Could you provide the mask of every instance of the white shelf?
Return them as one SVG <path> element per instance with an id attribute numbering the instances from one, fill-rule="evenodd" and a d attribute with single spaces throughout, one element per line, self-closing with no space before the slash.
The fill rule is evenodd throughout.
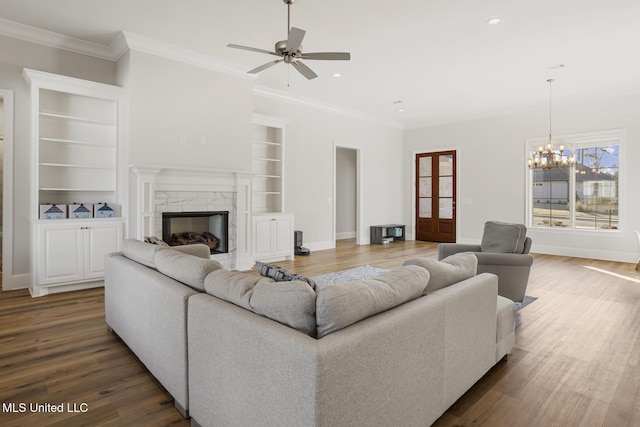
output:
<path id="1" fill-rule="evenodd" d="M 268 178 L 279 179 L 282 177 L 279 175 L 265 175 L 255 174 L 257 175 L 253 175 L 257 178 Z"/>
<path id="2" fill-rule="evenodd" d="M 280 146 L 283 145 L 279 142 L 270 141 L 264 140 L 258 140 L 255 139 L 252 141 L 256 144 L 261 144 L 275 146 Z"/>
<path id="3" fill-rule="evenodd" d="M 45 112 L 41 111 L 39 114 L 41 117 L 72 121 L 76 121 L 99 125 L 110 126 L 115 126 L 115 123 L 108 119 L 104 120 L 89 118 L 85 117 L 68 115 L 57 113 Z"/>
<path id="4" fill-rule="evenodd" d="M 76 168 L 93 169 L 97 169 L 114 170 L 113 166 L 94 165 L 80 164 L 70 164 L 50 163 L 39 163 L 40 166 L 52 167 L 67 168 Z"/>
<path id="5" fill-rule="evenodd" d="M 113 142 L 95 142 L 83 140 L 77 140 L 57 138 L 44 137 L 40 137 L 40 141 L 45 142 L 58 143 L 71 144 L 86 145 L 106 148 L 113 149 L 115 148 Z"/>
<path id="6" fill-rule="evenodd" d="M 271 158 L 255 158 L 252 160 L 256 161 L 261 162 L 281 162 L 281 159 Z"/>

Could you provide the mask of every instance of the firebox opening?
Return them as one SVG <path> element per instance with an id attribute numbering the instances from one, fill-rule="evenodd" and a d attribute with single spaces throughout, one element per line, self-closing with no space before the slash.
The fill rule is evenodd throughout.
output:
<path id="1" fill-rule="evenodd" d="M 166 212 L 162 214 L 162 239 L 171 246 L 175 246 L 200 243 L 208 245 L 212 254 L 228 253 L 228 211 L 208 211 L 206 212 Z"/>

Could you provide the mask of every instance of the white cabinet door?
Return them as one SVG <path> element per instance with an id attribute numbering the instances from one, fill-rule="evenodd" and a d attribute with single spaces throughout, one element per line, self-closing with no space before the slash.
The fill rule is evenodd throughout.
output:
<path id="1" fill-rule="evenodd" d="M 34 243 L 37 247 L 36 254 L 35 270 L 33 274 L 33 286 L 45 286 L 61 285 L 99 280 L 104 277 L 104 256 L 108 253 L 118 251 L 123 237 L 124 222 L 120 221 L 111 221 L 105 222 L 94 221 L 90 222 L 74 222 L 43 224 L 36 225 L 37 237 Z"/>
<path id="2" fill-rule="evenodd" d="M 273 219 L 268 217 L 260 217 L 254 219 L 254 255 L 256 258 L 267 257 L 271 255 L 272 249 L 272 225 Z"/>
<path id="3" fill-rule="evenodd" d="M 271 223 L 273 228 L 272 250 L 273 255 L 290 255 L 293 251 L 294 230 L 293 229 L 293 218 L 288 216 L 282 216 Z"/>
<path id="4" fill-rule="evenodd" d="M 83 276 L 83 231 L 77 225 L 67 225 L 59 226 L 44 226 L 40 227 L 39 238 L 39 247 L 37 252 L 39 252 L 38 273 L 37 285 L 43 285 L 82 280 Z"/>
<path id="5" fill-rule="evenodd" d="M 88 225 L 84 230 L 84 279 L 101 279 L 104 275 L 104 259 L 106 254 L 118 251 L 123 237 L 123 227 L 122 223 L 114 224 Z"/>
<path id="6" fill-rule="evenodd" d="M 289 214 L 272 213 L 274 214 L 254 215 L 253 219 L 254 243 L 253 252 L 255 260 L 268 261 L 272 261 L 288 259 L 293 259 L 294 219 L 293 215 Z"/>

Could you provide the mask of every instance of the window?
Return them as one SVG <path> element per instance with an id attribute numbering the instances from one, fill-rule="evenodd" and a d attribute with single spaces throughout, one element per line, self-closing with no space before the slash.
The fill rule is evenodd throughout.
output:
<path id="1" fill-rule="evenodd" d="M 573 153 L 575 160 L 575 167 L 534 168 L 528 170 L 527 188 L 528 202 L 528 226 L 538 228 L 544 228 L 586 230 L 618 230 L 620 225 L 619 209 L 621 148 L 623 144 L 623 130 L 555 137 L 554 143 L 566 147 L 561 155 L 568 156 Z M 542 139 L 528 139 L 527 144 L 527 154 L 546 142 Z"/>

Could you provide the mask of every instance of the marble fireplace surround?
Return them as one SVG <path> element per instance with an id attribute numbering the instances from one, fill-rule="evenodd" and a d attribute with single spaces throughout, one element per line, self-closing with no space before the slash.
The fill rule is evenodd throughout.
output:
<path id="1" fill-rule="evenodd" d="M 229 211 L 229 249 L 227 254 L 211 255 L 228 269 L 247 270 L 252 267 L 250 214 L 251 186 L 252 173 L 214 168 L 195 168 L 152 165 L 130 165 L 130 228 L 129 235 L 142 241 L 147 235 L 162 238 L 162 212 Z"/>

